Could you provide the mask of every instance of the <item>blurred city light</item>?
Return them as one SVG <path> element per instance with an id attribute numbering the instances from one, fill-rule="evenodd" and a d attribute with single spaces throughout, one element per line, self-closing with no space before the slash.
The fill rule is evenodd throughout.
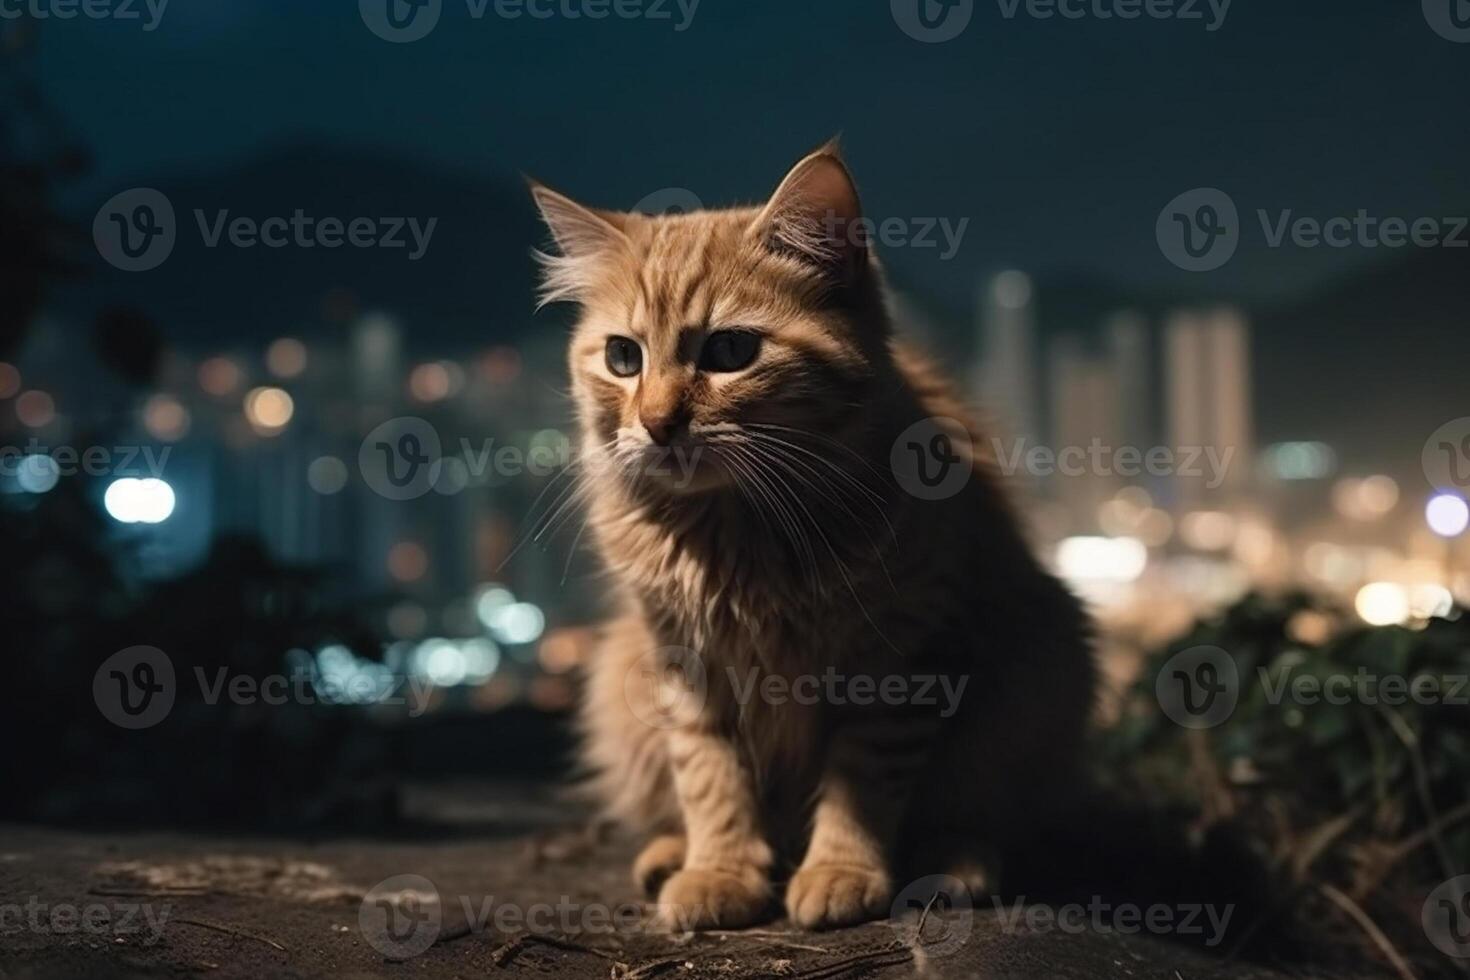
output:
<path id="1" fill-rule="evenodd" d="M 1470 507 L 1464 499 L 1455 494 L 1446 493 L 1437 495 L 1430 500 L 1426 508 L 1426 519 L 1431 530 L 1441 537 L 1454 538 L 1464 533 L 1470 525 Z"/>
<path id="2" fill-rule="evenodd" d="M 465 665 L 465 673 L 464 682 L 468 684 L 481 684 L 489 680 L 499 667 L 500 661 L 500 650 L 491 640 L 481 637 L 463 641 L 460 646 Z"/>
<path id="3" fill-rule="evenodd" d="M 513 383 L 518 377 L 522 369 L 521 357 L 514 348 L 501 346 L 492 349 L 481 358 L 479 365 L 481 373 L 488 382 L 498 385 L 507 385 Z"/>
<path id="4" fill-rule="evenodd" d="M 436 636 L 417 644 L 409 655 L 407 667 L 411 676 L 419 680 L 426 680 L 438 687 L 453 687 L 463 685 L 479 685 L 488 682 L 499 668 L 501 657 L 498 647 L 487 638 L 475 638 L 457 641 Z"/>
<path id="5" fill-rule="evenodd" d="M 437 686 L 446 687 L 456 686 L 465 680 L 468 666 L 463 651 L 454 643 L 446 639 L 436 638 L 424 642 L 415 652 L 414 661 L 415 674 L 428 679 Z"/>
<path id="6" fill-rule="evenodd" d="M 1422 584 L 1411 587 L 1409 591 L 1409 601 L 1411 614 L 1414 618 L 1427 620 L 1431 618 L 1448 616 L 1453 610 L 1455 602 L 1454 597 L 1448 588 L 1435 584 Z"/>
<path id="7" fill-rule="evenodd" d="M 1336 464 L 1335 453 L 1328 445 L 1318 442 L 1289 442 L 1273 445 L 1265 450 L 1265 464 L 1268 472 L 1279 480 L 1309 480 L 1322 479 L 1331 475 Z"/>
<path id="8" fill-rule="evenodd" d="M 299 340 L 287 337 L 279 339 L 271 343 L 267 349 L 265 359 L 267 368 L 273 376 L 283 379 L 295 378 L 305 371 L 308 363 L 308 354 L 306 346 Z"/>
<path id="9" fill-rule="evenodd" d="M 1359 616 L 1367 623 L 1374 626 L 1402 625 L 1410 618 L 1411 610 L 1408 592 L 1403 586 L 1389 582 L 1373 582 L 1358 590 L 1355 600 L 1355 608 Z"/>
<path id="10" fill-rule="evenodd" d="M 428 403 L 440 401 L 450 396 L 454 390 L 453 376 L 446 362 L 433 362 L 420 365 L 413 369 L 409 379 L 409 390 L 413 397 L 419 401 Z"/>
<path id="11" fill-rule="evenodd" d="M 504 643 L 516 645 L 533 643 L 541 636 L 545 625 L 545 615 L 538 606 L 527 602 L 517 602 L 497 610 L 490 625 L 491 632 Z"/>
<path id="12" fill-rule="evenodd" d="M 1215 511 L 1201 511 L 1185 515 L 1180 524 L 1180 535 L 1184 542 L 1192 548 L 1204 551 L 1222 551 L 1228 549 L 1235 541 L 1238 531 L 1238 523 L 1235 517 L 1228 513 Z"/>
<path id="13" fill-rule="evenodd" d="M 429 563 L 428 554 L 422 546 L 414 542 L 400 542 L 391 547 L 388 555 L 387 564 L 390 575 L 399 582 L 408 583 L 420 580 L 427 574 Z"/>
<path id="14" fill-rule="evenodd" d="M 422 605 L 416 602 L 407 601 L 396 604 L 389 609 L 387 616 L 388 631 L 394 637 L 401 640 L 416 638 L 424 633 L 428 624 L 427 612 Z"/>
<path id="15" fill-rule="evenodd" d="M 189 431 L 191 420 L 189 411 L 174 397 L 164 394 L 158 394 L 149 398 L 143 409 L 142 418 L 144 427 L 152 437 L 164 442 L 175 442 L 183 438 Z"/>
<path id="16" fill-rule="evenodd" d="M 1127 537 L 1111 538 L 1088 536 L 1066 538 L 1059 543 L 1057 550 L 1057 566 L 1062 576 L 1073 582 L 1127 583 L 1136 580 L 1145 570 L 1147 563 L 1147 549 L 1139 540 Z"/>
<path id="17" fill-rule="evenodd" d="M 349 474 L 346 464 L 339 458 L 332 456 L 323 456 L 314 460 L 308 465 L 307 477 L 308 483 L 315 492 L 324 495 L 331 495 L 341 492 L 348 482 Z"/>
<path id="18" fill-rule="evenodd" d="M 16 416 L 23 424 L 31 428 L 41 428 L 51 423 L 55 417 L 55 405 L 51 395 L 46 392 L 38 390 L 30 390 L 20 395 L 15 404 Z"/>
<path id="19" fill-rule="evenodd" d="M 176 499 L 173 489 L 164 480 L 153 478 L 122 478 L 114 481 L 107 488 L 104 495 L 104 507 L 112 518 L 122 523 L 158 524 L 168 519 L 175 509 Z"/>
<path id="20" fill-rule="evenodd" d="M 373 704 L 384 700 L 392 694 L 398 683 L 389 667 L 385 664 L 359 658 L 345 646 L 334 643 L 319 650 L 313 663 L 306 655 L 307 670 L 311 670 L 313 689 L 326 703 L 345 704 Z M 294 663 L 302 659 L 303 651 L 291 651 L 297 656 L 288 656 L 288 661 Z"/>
<path id="21" fill-rule="evenodd" d="M 515 602 L 515 596 L 505 587 L 491 585 L 483 588 L 476 601 L 476 614 L 482 624 L 488 629 L 497 621 L 497 615 L 499 611 Z"/>
<path id="22" fill-rule="evenodd" d="M 998 305 L 1009 310 L 1019 310 L 1024 308 L 1030 303 L 1033 291 L 1032 279 L 1025 273 L 1017 270 L 1010 270 L 997 274 L 992 283 L 993 295 Z"/>
<path id="23" fill-rule="evenodd" d="M 21 388 L 22 380 L 20 372 L 11 364 L 4 362 L 0 362 L 0 399 L 8 399 L 15 396 Z"/>
<path id="24" fill-rule="evenodd" d="M 294 403 L 290 395 L 281 389 L 272 387 L 260 387 L 254 389 L 247 394 L 245 401 L 245 412 L 247 420 L 255 431 L 263 435 L 275 435 L 282 431 L 289 423 L 294 414 Z"/>
<path id="25" fill-rule="evenodd" d="M 225 357 L 213 357 L 200 364 L 198 371 L 198 379 L 201 389 L 212 396 L 225 397 L 238 390 L 244 382 L 243 373 L 237 364 Z"/>
<path id="26" fill-rule="evenodd" d="M 16 477 L 19 487 L 24 491 L 35 494 L 46 493 L 55 487 L 59 481 L 60 471 L 55 459 L 46 454 L 32 454 L 25 457 L 17 468 Z"/>
<path id="27" fill-rule="evenodd" d="M 1398 484 L 1391 478 L 1380 474 L 1362 479 L 1348 478 L 1338 481 L 1333 490 L 1333 505 L 1341 516 L 1354 521 L 1372 521 L 1388 515 L 1397 506 L 1400 494 Z"/>

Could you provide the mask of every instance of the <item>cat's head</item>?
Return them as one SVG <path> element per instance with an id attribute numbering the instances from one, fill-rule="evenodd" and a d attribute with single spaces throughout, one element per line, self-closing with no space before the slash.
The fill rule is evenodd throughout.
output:
<path id="1" fill-rule="evenodd" d="M 540 256 L 544 267 L 543 302 L 572 301 L 581 309 L 570 347 L 570 370 L 587 452 L 612 461 L 621 476 L 656 490 L 696 493 L 728 486 L 757 441 L 839 438 L 866 404 L 865 392 L 888 355 L 888 329 L 877 268 L 868 246 L 856 187 L 832 144 L 798 162 L 764 206 L 655 216 L 590 209 L 536 183 L 531 189 L 560 254 Z"/>

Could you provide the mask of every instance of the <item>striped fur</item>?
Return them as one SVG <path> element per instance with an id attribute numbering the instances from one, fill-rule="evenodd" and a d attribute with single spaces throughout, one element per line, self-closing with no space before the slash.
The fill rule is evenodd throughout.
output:
<path id="1" fill-rule="evenodd" d="M 898 433 L 925 416 L 965 419 L 964 408 L 937 370 L 893 336 L 879 266 L 864 243 L 822 235 L 824 217 L 858 218 L 857 192 L 833 147 L 803 159 L 764 207 L 656 217 L 590 211 L 540 186 L 532 188 L 561 253 L 548 259 L 546 299 L 575 301 L 582 310 L 569 353 L 580 420 L 590 534 L 611 574 L 617 606 L 589 672 L 581 717 L 590 783 L 610 814 L 652 839 L 634 870 L 675 924 L 699 928 L 750 925 L 773 912 L 779 881 L 790 917 L 805 927 L 829 927 L 886 914 L 893 894 L 910 877 L 965 868 L 1017 839 L 1071 791 L 1095 683 L 1086 620 L 1074 598 L 1033 559 L 987 459 L 973 459 L 974 475 L 962 493 L 942 501 L 919 501 L 896 486 L 887 460 Z M 937 705 L 747 696 L 751 679 L 798 683 L 832 670 L 849 679 L 940 676 L 968 685 L 948 718 Z M 761 334 L 761 351 L 750 368 L 726 374 L 696 369 L 707 332 L 734 326 Z M 616 378 L 604 363 L 609 336 L 636 338 L 644 354 L 641 374 Z M 671 450 L 654 445 L 642 422 L 651 412 L 687 423 Z M 698 451 L 687 481 L 650 471 L 650 464 Z M 703 677 L 704 697 L 690 695 L 690 679 Z"/>

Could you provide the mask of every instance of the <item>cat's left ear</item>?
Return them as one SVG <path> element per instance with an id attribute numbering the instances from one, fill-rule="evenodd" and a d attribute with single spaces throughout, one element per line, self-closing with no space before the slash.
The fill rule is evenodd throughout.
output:
<path id="1" fill-rule="evenodd" d="M 750 229 L 750 233 L 761 237 L 770 248 L 801 258 L 839 285 L 850 285 L 862 277 L 869 265 L 868 232 L 855 183 L 839 152 L 835 139 L 797 163 L 782 182 Z"/>
<path id="2" fill-rule="evenodd" d="M 552 235 L 560 255 L 535 252 L 544 271 L 540 306 L 562 301 L 577 301 L 584 296 L 590 283 L 594 281 L 601 258 L 609 252 L 628 244 L 625 215 L 586 207 L 532 179 L 526 178 L 531 194 Z"/>

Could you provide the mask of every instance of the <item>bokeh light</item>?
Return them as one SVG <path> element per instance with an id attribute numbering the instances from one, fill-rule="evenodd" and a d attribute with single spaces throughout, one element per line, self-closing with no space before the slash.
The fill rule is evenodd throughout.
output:
<path id="1" fill-rule="evenodd" d="M 1348 478 L 1338 481 L 1333 487 L 1333 503 L 1336 510 L 1341 516 L 1354 521 L 1372 521 L 1387 516 L 1398 504 L 1400 494 L 1398 484 L 1391 478 L 1380 474 L 1362 479 Z"/>
<path id="2" fill-rule="evenodd" d="M 244 405 L 246 417 L 253 429 L 258 433 L 264 435 L 275 435 L 282 431 L 289 423 L 294 414 L 294 403 L 290 395 L 281 389 L 272 387 L 260 387 L 254 389 L 247 394 Z"/>
<path id="3" fill-rule="evenodd" d="M 244 381 L 243 372 L 235 362 L 226 357 L 213 357 L 200 364 L 197 374 L 199 384 L 202 390 L 215 397 L 225 397 L 239 390 Z"/>
<path id="4" fill-rule="evenodd" d="M 409 379 L 409 391 L 414 398 L 422 402 L 430 403 L 445 399 L 451 394 L 452 377 L 444 363 L 433 362 L 419 365 L 413 369 Z"/>
<path id="5" fill-rule="evenodd" d="M 0 362 L 0 399 L 8 399 L 15 396 L 20 390 L 22 382 L 21 374 L 17 368 L 7 362 Z"/>
<path id="6" fill-rule="evenodd" d="M 298 377 L 306 370 L 308 363 L 308 352 L 304 343 L 297 339 L 286 337 L 272 342 L 267 349 L 265 359 L 267 368 L 274 377 L 288 379 Z"/>
<path id="7" fill-rule="evenodd" d="M 1124 583 L 1136 580 L 1146 568 L 1148 559 L 1146 547 L 1137 539 L 1082 536 L 1064 539 L 1057 547 L 1057 567 L 1062 576 L 1073 582 L 1113 582 Z"/>
<path id="8" fill-rule="evenodd" d="M 482 357 L 479 363 L 480 372 L 487 381 L 495 385 L 505 385 L 513 383 L 520 375 L 522 368 L 521 356 L 514 348 L 502 346 L 493 348 Z"/>
<path id="9" fill-rule="evenodd" d="M 1364 586 L 1358 592 L 1355 599 L 1355 608 L 1359 616 L 1367 623 L 1374 626 L 1400 625 L 1409 619 L 1411 610 L 1408 592 L 1403 586 L 1389 582 L 1375 582 Z"/>
<path id="10" fill-rule="evenodd" d="M 1025 273 L 1017 270 L 1009 270 L 999 274 L 994 278 L 992 286 L 994 299 L 998 305 L 1005 309 L 1014 310 L 1024 309 L 1030 302 L 1033 294 L 1033 286 L 1031 278 Z"/>
<path id="11" fill-rule="evenodd" d="M 323 495 L 331 495 L 341 492 L 345 487 L 349 478 L 348 468 L 342 460 L 334 456 L 322 456 L 312 461 L 308 466 L 307 477 L 309 486 L 316 492 Z"/>
<path id="12" fill-rule="evenodd" d="M 38 390 L 29 390 L 20 395 L 15 404 L 16 416 L 23 424 L 31 428 L 41 428 L 51 423 L 56 417 L 55 404 L 50 393 Z"/>
<path id="13" fill-rule="evenodd" d="M 1186 514 L 1180 522 L 1180 536 L 1189 547 L 1203 551 L 1222 551 L 1231 547 L 1238 533 L 1238 523 L 1235 517 L 1229 513 L 1217 511 L 1201 511 Z"/>
<path id="14" fill-rule="evenodd" d="M 149 398 L 142 411 L 143 428 L 154 438 L 163 442 L 175 442 L 183 438 L 189 431 L 191 420 L 189 411 L 174 397 L 164 394 L 158 394 Z"/>
<path id="15" fill-rule="evenodd" d="M 16 471 L 17 484 L 24 491 L 35 494 L 47 493 L 59 483 L 60 469 L 55 459 L 46 454 L 32 454 L 24 457 L 20 462 Z"/>
<path id="16" fill-rule="evenodd" d="M 1454 494 L 1447 493 L 1437 495 L 1430 500 L 1426 508 L 1426 519 L 1431 530 L 1440 537 L 1453 538 L 1464 533 L 1470 526 L 1470 505 L 1462 498 Z"/>
<path id="17" fill-rule="evenodd" d="M 415 639 L 423 635 L 428 625 L 428 613 L 420 603 L 405 601 L 396 604 L 389 609 L 387 616 L 387 625 L 389 633 L 396 639 L 401 640 Z"/>
<path id="18" fill-rule="evenodd" d="M 105 491 L 104 506 L 110 516 L 122 523 L 158 524 L 168 519 L 175 510 L 176 495 L 168 483 L 158 478 L 121 478 L 112 482 Z"/>
<path id="19" fill-rule="evenodd" d="M 390 575 L 399 582 L 408 583 L 419 581 L 428 573 L 428 555 L 424 548 L 416 542 L 400 542 L 392 546 L 388 554 L 387 565 Z"/>

